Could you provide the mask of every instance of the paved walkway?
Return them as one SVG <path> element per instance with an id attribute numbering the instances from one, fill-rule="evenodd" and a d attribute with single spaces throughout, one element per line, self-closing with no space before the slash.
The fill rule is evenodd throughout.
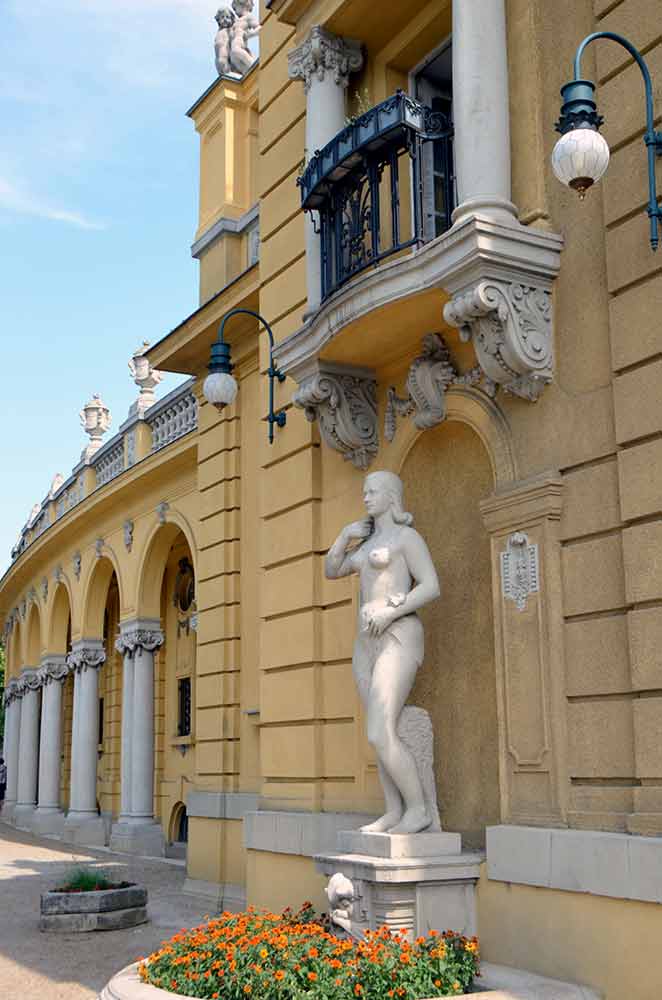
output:
<path id="1" fill-rule="evenodd" d="M 208 911 L 209 903 L 180 893 L 186 875 L 183 866 L 158 860 L 148 860 L 93 850 L 85 850 L 17 831 L 0 821 L 0 998 L 27 1000 L 92 1000 L 116 971 L 153 950 L 162 941 L 182 928 L 196 925 Z M 119 880 L 137 881 L 146 886 L 149 893 L 150 923 L 129 930 L 65 935 L 40 933 L 38 928 L 40 893 L 55 886 L 76 861 L 92 865 L 110 873 Z"/>

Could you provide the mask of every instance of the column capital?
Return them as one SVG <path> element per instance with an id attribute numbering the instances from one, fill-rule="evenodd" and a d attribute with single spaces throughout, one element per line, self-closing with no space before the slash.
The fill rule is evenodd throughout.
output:
<path id="1" fill-rule="evenodd" d="M 314 78 L 323 83 L 327 72 L 332 73 L 336 84 L 344 89 L 348 86 L 349 74 L 360 70 L 363 64 L 362 46 L 360 41 L 336 36 L 317 24 L 311 30 L 306 40 L 288 55 L 289 78 L 302 80 L 307 93 Z"/>
<path id="2" fill-rule="evenodd" d="M 38 673 L 44 686 L 52 682 L 64 682 L 71 671 L 65 655 L 53 655 L 44 658 Z"/>
<path id="3" fill-rule="evenodd" d="M 6 708 L 15 701 L 20 700 L 23 693 L 19 680 L 13 677 L 7 684 L 4 694 L 4 702 Z"/>
<path id="4" fill-rule="evenodd" d="M 30 691 L 37 691 L 42 687 L 42 681 L 38 669 L 29 668 L 23 672 L 19 680 L 19 685 L 21 689 L 21 693 L 24 694 Z"/>
<path id="5" fill-rule="evenodd" d="M 127 653 L 134 654 L 140 649 L 152 652 L 161 647 L 165 640 L 165 636 L 158 620 L 146 619 L 134 619 L 120 624 L 120 633 L 115 642 L 116 649 L 123 655 Z"/>
<path id="6" fill-rule="evenodd" d="M 98 669 L 105 663 L 106 657 L 105 649 L 101 640 L 83 640 L 76 644 L 66 658 L 66 665 L 73 673 L 80 673 L 92 669 Z"/>

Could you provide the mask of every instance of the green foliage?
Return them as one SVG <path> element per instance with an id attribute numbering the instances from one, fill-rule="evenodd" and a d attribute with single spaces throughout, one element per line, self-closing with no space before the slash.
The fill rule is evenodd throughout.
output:
<path id="1" fill-rule="evenodd" d="M 226 913 L 189 931 L 183 930 L 146 959 L 140 959 L 139 972 L 142 981 L 172 993 L 212 1000 L 298 1000 L 307 997 L 317 1000 L 408 1000 L 461 995 L 469 991 L 478 972 L 478 942 L 450 931 L 418 938 L 412 945 L 406 940 L 405 931 L 393 933 L 386 928 L 366 934 L 361 941 L 337 939 L 315 920 L 310 904 L 294 915 L 288 910 L 279 915 L 253 910 L 237 914 Z"/>
<path id="2" fill-rule="evenodd" d="M 101 871 L 96 869 L 79 866 L 71 870 L 66 876 L 64 881 L 57 891 L 74 891 L 85 892 L 106 890 L 114 887 L 114 883 Z"/>

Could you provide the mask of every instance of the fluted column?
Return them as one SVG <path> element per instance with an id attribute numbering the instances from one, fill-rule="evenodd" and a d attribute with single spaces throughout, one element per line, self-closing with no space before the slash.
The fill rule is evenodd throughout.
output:
<path id="1" fill-rule="evenodd" d="M 101 640 L 84 640 L 75 644 L 67 659 L 67 665 L 74 673 L 74 691 L 70 807 L 64 826 L 64 837 L 88 846 L 103 845 L 105 841 L 103 822 L 97 811 L 96 796 L 98 729 L 98 671 L 107 657 Z"/>
<path id="2" fill-rule="evenodd" d="M 64 815 L 60 807 L 61 750 L 62 746 L 62 697 L 63 685 L 69 671 L 66 661 L 66 656 L 50 656 L 45 659 L 39 672 L 42 683 L 42 705 L 40 739 L 38 806 L 32 821 L 33 831 L 45 834 L 62 832 Z"/>
<path id="3" fill-rule="evenodd" d="M 290 78 L 303 80 L 306 96 L 306 119 L 305 128 L 306 162 L 345 127 L 346 104 L 345 96 L 350 74 L 361 69 L 363 62 L 360 42 L 336 36 L 319 26 L 314 26 L 305 41 L 288 55 Z M 306 214 L 306 240 L 307 314 L 313 314 L 321 303 L 321 269 L 320 238 L 311 216 Z"/>
<path id="4" fill-rule="evenodd" d="M 7 768 L 7 786 L 5 800 L 2 810 L 3 819 L 13 821 L 17 799 L 20 726 L 23 689 L 17 679 L 12 679 L 7 686 L 5 693 L 5 760 Z"/>
<path id="5" fill-rule="evenodd" d="M 454 223 L 475 214 L 485 215 L 496 220 L 512 222 L 516 216 L 515 206 L 511 202 L 511 172 L 509 118 L 509 102 L 505 0 L 453 0 L 453 104 L 455 161 L 458 193 L 458 206 L 453 215 Z"/>
<path id="6" fill-rule="evenodd" d="M 154 819 L 154 771 L 155 765 L 154 742 L 154 661 L 155 651 L 165 642 L 159 620 L 135 619 L 122 624 L 116 647 L 123 655 L 122 744 L 122 787 L 121 792 L 122 814 L 112 830 L 111 848 L 141 855 L 162 855 L 164 851 L 164 839 L 161 827 Z"/>
<path id="7" fill-rule="evenodd" d="M 39 724 L 41 680 L 36 670 L 30 669 L 21 674 L 20 683 L 23 689 L 19 743 L 18 766 L 18 791 L 15 812 L 16 825 L 22 828 L 28 828 L 37 803 L 37 793 L 39 754 Z"/>

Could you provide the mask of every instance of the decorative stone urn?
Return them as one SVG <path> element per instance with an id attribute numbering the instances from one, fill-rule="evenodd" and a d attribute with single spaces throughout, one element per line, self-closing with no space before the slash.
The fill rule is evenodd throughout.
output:
<path id="1" fill-rule="evenodd" d="M 125 887 L 85 892 L 59 891 L 49 891 L 41 895 L 41 907 L 40 930 L 45 932 L 80 933 L 98 930 L 119 930 L 139 925 L 148 921 L 147 908 L 147 889 L 134 885 Z"/>
<path id="2" fill-rule="evenodd" d="M 490 963 L 481 963 L 481 978 L 475 985 L 479 991 L 464 995 L 485 1000 L 601 1000 L 599 994 L 589 987 L 551 979 L 515 969 Z M 142 982 L 138 974 L 138 962 L 119 972 L 98 995 L 98 1000 L 185 1000 L 183 995 L 166 991 Z"/>

